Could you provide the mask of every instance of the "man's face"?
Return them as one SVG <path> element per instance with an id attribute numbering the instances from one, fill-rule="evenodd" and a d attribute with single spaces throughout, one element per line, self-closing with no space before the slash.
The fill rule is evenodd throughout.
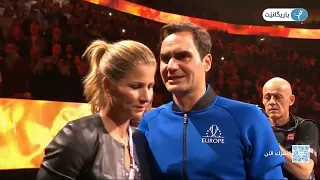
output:
<path id="1" fill-rule="evenodd" d="M 267 114 L 272 120 L 276 121 L 281 119 L 282 117 L 286 117 L 286 114 L 290 113 L 289 112 L 289 108 L 294 102 L 294 97 L 293 95 L 288 93 L 281 85 L 271 85 L 263 88 L 263 103 L 265 107 L 265 110 Z"/>
<path id="2" fill-rule="evenodd" d="M 174 94 L 186 93 L 203 86 L 203 82 L 205 81 L 205 73 L 210 70 L 211 64 L 211 57 L 206 56 L 203 61 L 201 58 L 198 51 L 194 43 L 193 37 L 191 33 L 187 32 L 179 32 L 168 36 L 164 39 L 161 46 L 160 55 L 160 71 L 162 79 L 168 91 Z"/>

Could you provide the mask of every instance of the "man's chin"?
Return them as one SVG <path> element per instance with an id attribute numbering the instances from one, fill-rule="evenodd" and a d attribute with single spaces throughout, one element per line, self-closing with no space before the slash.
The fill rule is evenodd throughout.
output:
<path id="1" fill-rule="evenodd" d="M 173 94 L 180 93 L 184 91 L 184 90 L 183 86 L 182 88 L 181 85 L 176 84 L 172 85 L 173 84 L 166 83 L 166 87 L 169 92 Z"/>
<path id="2" fill-rule="evenodd" d="M 280 117 L 278 115 L 273 113 L 269 113 L 268 116 L 269 118 L 274 119 L 278 119 Z"/>
<path id="3" fill-rule="evenodd" d="M 270 119 L 276 124 L 277 124 L 280 118 L 280 116 L 275 114 L 271 114 L 267 117 Z"/>

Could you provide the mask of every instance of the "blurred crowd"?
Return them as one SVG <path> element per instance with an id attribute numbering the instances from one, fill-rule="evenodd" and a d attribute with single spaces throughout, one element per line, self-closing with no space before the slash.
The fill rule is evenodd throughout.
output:
<path id="1" fill-rule="evenodd" d="M 71 2 L 47 0 L 41 1 L 19 1 L 7 1 L 1 5 L 0 16 L 0 96 L 7 98 L 23 98 L 60 101 L 84 102 L 81 80 L 86 75 L 89 65 L 86 59 L 80 58 L 85 48 L 93 39 L 102 38 L 110 42 L 122 39 L 131 39 L 139 41 L 150 47 L 158 57 L 158 51 L 157 47 L 160 29 L 163 24 L 151 21 L 127 14 L 84 2 Z M 223 32 L 213 31 L 211 33 L 213 44 L 212 52 L 213 56 L 213 66 L 207 77 L 208 83 L 210 83 L 219 95 L 246 102 L 261 105 L 262 97 L 261 92 L 263 84 L 269 79 L 275 76 L 283 77 L 291 82 L 296 98 L 292 111 L 304 117 L 311 117 L 317 120 L 320 114 L 320 85 L 319 81 L 320 45 L 320 40 L 304 40 L 264 37 L 232 35 Z M 157 74 L 153 106 L 158 106 L 171 100 L 171 95 L 166 91 L 158 72 Z"/>
<path id="2" fill-rule="evenodd" d="M 246 24 L 262 26 L 282 25 L 287 27 L 296 28 L 320 29 L 320 22 L 319 18 L 315 18 L 309 17 L 307 22 L 270 22 L 266 21 L 262 18 L 234 18 L 238 15 L 230 14 L 230 9 L 227 9 L 228 5 L 224 5 L 224 9 L 218 5 L 217 7 L 216 4 L 218 2 L 213 2 L 209 0 L 196 1 L 192 0 L 178 0 L 174 1 L 168 0 L 155 1 L 145 0 L 125 0 L 140 5 L 145 6 L 162 11 L 172 13 L 188 16 L 218 21 L 225 22 L 233 24 Z M 225 2 L 231 4 L 235 7 L 238 7 L 238 9 L 246 10 L 250 7 L 251 13 L 260 15 L 264 9 L 260 9 L 263 5 L 256 3 L 260 5 L 255 10 L 252 5 L 252 0 L 238 1 L 230 1 Z M 227 16 L 219 14 L 219 11 L 225 11 L 229 12 Z M 306 3 L 303 7 L 309 7 Z M 306 9 L 309 11 L 309 8 Z"/>

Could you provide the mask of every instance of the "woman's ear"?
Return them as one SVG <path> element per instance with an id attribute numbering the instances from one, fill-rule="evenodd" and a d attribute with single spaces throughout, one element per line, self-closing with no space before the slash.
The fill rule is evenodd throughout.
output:
<path id="1" fill-rule="evenodd" d="M 109 79 L 105 77 L 102 79 L 103 90 L 104 89 L 107 94 L 109 93 L 110 83 Z"/>

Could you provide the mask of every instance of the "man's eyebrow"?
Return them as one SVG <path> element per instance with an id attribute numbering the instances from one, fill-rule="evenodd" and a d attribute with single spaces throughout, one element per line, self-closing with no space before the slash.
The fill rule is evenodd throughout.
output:
<path id="1" fill-rule="evenodd" d="M 189 51 L 185 50 L 175 50 L 177 51 L 168 52 L 160 53 L 160 56 L 170 56 L 171 54 L 176 55 L 189 55 L 193 54 Z"/>
<path id="2" fill-rule="evenodd" d="M 189 51 L 185 50 L 181 51 L 174 52 L 174 55 L 182 56 L 180 55 L 185 56 L 190 56 L 193 54 Z"/>
<path id="3" fill-rule="evenodd" d="M 160 53 L 160 58 L 161 60 L 169 58 L 170 60 L 171 56 L 171 53 L 167 52 L 168 53 Z"/>
<path id="4" fill-rule="evenodd" d="M 267 93 L 264 95 L 270 95 L 274 96 L 275 95 L 280 96 L 284 96 L 280 93 Z"/>
<path id="5" fill-rule="evenodd" d="M 160 56 L 167 56 L 171 54 L 170 52 L 166 52 L 164 53 L 160 53 Z"/>

